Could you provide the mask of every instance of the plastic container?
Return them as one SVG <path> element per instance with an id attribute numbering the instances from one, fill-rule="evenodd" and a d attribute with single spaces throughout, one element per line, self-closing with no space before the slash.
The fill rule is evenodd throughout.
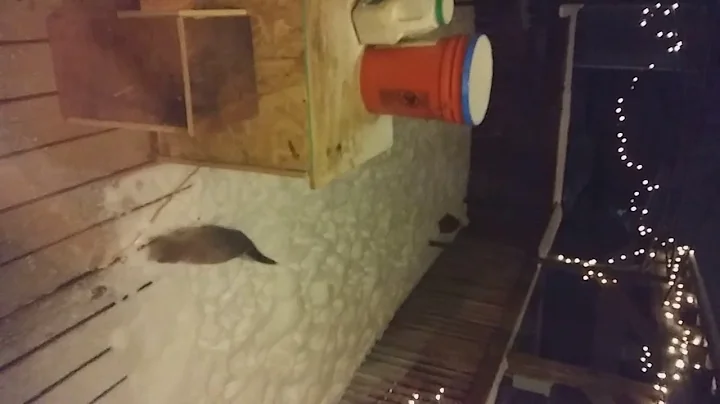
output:
<path id="1" fill-rule="evenodd" d="M 440 26 L 447 24 L 451 21 L 454 10 L 454 0 L 360 0 L 352 12 L 353 22 L 358 39 L 360 43 L 370 45 L 392 45 L 398 43 L 401 39 L 413 37 L 434 31 Z"/>
<path id="2" fill-rule="evenodd" d="M 460 35 L 442 39 L 434 43 L 415 44 L 411 46 L 367 48 L 362 57 L 360 68 L 360 79 L 361 95 L 366 108 L 370 113 L 441 120 L 471 125 L 479 125 L 485 117 L 490 102 L 493 72 L 492 46 L 487 36 L 474 36 Z"/>

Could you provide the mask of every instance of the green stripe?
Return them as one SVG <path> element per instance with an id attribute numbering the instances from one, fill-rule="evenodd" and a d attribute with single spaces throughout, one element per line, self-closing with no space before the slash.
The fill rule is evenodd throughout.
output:
<path id="1" fill-rule="evenodd" d="M 437 23 L 441 26 L 446 24 L 445 17 L 443 14 L 443 6 L 444 0 L 436 0 L 435 3 L 435 16 Z"/>

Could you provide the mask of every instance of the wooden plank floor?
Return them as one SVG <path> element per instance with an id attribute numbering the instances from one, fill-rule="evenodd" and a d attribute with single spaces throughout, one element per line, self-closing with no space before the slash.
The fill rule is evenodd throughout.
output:
<path id="1" fill-rule="evenodd" d="M 445 250 L 399 309 L 380 340 L 374 346 L 354 376 L 341 402 L 347 404 L 378 403 L 407 403 L 410 399 L 436 400 L 439 394 L 443 403 L 462 403 L 477 390 L 478 385 L 492 384 L 495 373 L 489 370 L 499 368 L 501 356 L 495 355 L 497 350 L 503 351 L 512 334 L 511 329 L 519 315 L 513 303 L 523 299 L 527 293 L 532 272 L 526 264 L 523 251 L 471 238 L 468 232 L 462 232 L 454 243 Z M 477 381 L 478 373 L 488 380 Z"/>
<path id="2" fill-rule="evenodd" d="M 138 233 L 144 229 L 183 178 L 168 179 L 166 172 L 154 168 L 138 171 L 150 163 L 152 145 L 150 133 L 130 130 L 102 130 L 68 123 L 60 110 L 46 27 L 46 17 L 59 7 L 76 0 L 45 0 L 41 1 L 0 1 L 0 180 L 0 202 L 0 403 L 99 403 L 103 397 L 118 400 L 130 366 L 110 345 L 111 334 L 134 310 L 140 299 L 156 291 L 152 276 L 122 263 L 119 254 L 123 247 L 132 241 L 118 237 L 116 226 L 137 226 Z M 146 180 L 159 185 L 151 197 L 144 200 L 124 200 L 109 204 L 104 193 L 125 176 L 135 176 L 140 187 Z M 92 3 L 110 4 L 111 0 L 99 0 Z"/>

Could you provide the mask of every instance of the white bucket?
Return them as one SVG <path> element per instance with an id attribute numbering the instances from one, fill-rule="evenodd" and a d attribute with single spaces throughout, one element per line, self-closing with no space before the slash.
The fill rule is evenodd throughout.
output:
<path id="1" fill-rule="evenodd" d="M 452 19 L 454 8 L 454 0 L 360 0 L 352 12 L 353 22 L 358 39 L 361 44 L 372 45 L 394 45 L 404 38 L 411 38 L 431 32 L 441 26 L 449 23 Z"/>

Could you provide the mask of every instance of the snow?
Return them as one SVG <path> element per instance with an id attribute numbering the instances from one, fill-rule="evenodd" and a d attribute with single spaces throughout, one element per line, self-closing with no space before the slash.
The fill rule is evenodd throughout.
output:
<path id="1" fill-rule="evenodd" d="M 469 166 L 470 128 L 420 120 L 395 119 L 394 148 L 319 191 L 310 190 L 307 181 L 261 174 L 202 168 L 188 181 L 194 186 L 174 197 L 154 222 L 139 224 L 146 227 L 137 242 L 182 225 L 213 223 L 241 229 L 251 237 L 262 252 L 280 263 L 273 267 L 239 260 L 215 266 L 158 265 L 147 262 L 143 253 L 131 249 L 125 264 L 128 270 L 146 271 L 159 279 L 143 293 L 127 301 L 132 308 L 122 325 L 113 333 L 112 347 L 131 363 L 127 403 L 252 403 L 313 404 L 337 402 L 353 374 L 398 307 L 440 251 L 427 245 L 429 239 L 437 239 L 437 221 L 447 212 L 465 218 L 464 196 Z M 132 173 L 106 192 L 107 209 L 117 209 L 118 204 L 149 199 L 147 193 L 179 183 L 194 168 L 167 164 Z M 117 226 L 118 238 L 133 240 L 139 223 Z"/>

